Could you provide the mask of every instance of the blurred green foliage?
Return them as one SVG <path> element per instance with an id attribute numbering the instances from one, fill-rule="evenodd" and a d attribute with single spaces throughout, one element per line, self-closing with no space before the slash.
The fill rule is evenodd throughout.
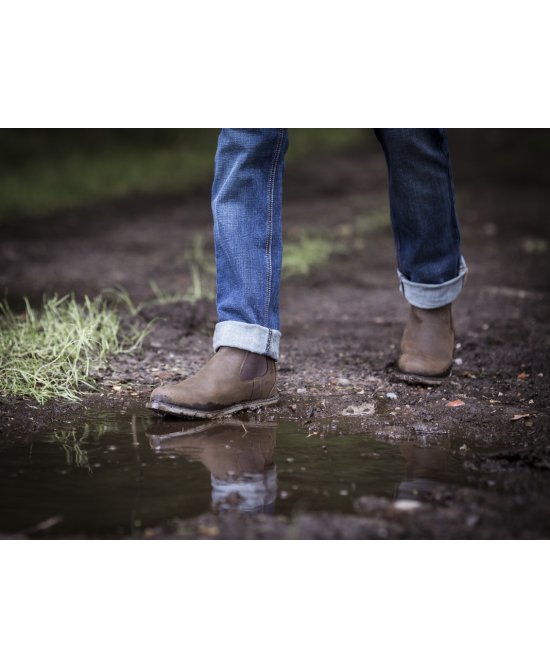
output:
<path id="1" fill-rule="evenodd" d="M 70 208 L 128 196 L 139 193 L 177 193 L 187 192 L 212 180 L 219 129 L 42 129 L 1 129 L 0 134 L 0 222 L 31 216 L 41 216 Z M 372 134 L 363 129 L 291 129 L 287 161 L 303 157 L 315 152 L 364 145 L 372 141 Z"/>

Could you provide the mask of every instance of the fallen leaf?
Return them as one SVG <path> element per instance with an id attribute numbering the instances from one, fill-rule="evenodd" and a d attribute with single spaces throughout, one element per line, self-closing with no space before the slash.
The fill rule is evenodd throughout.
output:
<path id="1" fill-rule="evenodd" d="M 206 536 L 211 536 L 213 537 L 219 535 L 220 531 L 220 529 L 216 526 L 203 526 L 199 527 L 199 533 Z"/>
<path id="2" fill-rule="evenodd" d="M 448 406 L 453 407 L 462 406 L 466 403 L 459 399 L 457 400 L 456 400 L 447 404 Z"/>
<path id="3" fill-rule="evenodd" d="M 526 373 L 524 372 L 520 374 L 516 377 L 519 379 L 524 379 L 526 377 Z"/>
<path id="4" fill-rule="evenodd" d="M 513 421 L 518 420 L 523 418 L 527 418 L 531 417 L 531 414 L 524 414 L 520 415 L 514 415 L 514 417 L 510 420 Z"/>
<path id="5" fill-rule="evenodd" d="M 312 436 L 317 435 L 318 435 L 318 432 L 316 431 L 314 432 L 313 432 L 309 434 L 305 437 L 308 438 Z"/>
<path id="6" fill-rule="evenodd" d="M 497 400 L 492 400 L 491 398 L 490 402 L 491 404 L 500 403 L 502 402 Z"/>
<path id="7" fill-rule="evenodd" d="M 122 389 L 122 387 L 117 385 L 111 387 L 114 392 L 120 392 Z"/>

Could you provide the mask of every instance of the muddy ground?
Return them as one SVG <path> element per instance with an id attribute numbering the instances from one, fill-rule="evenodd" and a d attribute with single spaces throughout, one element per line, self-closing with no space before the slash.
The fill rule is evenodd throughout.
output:
<path id="1" fill-rule="evenodd" d="M 442 436 L 458 437 L 503 448 L 500 454 L 465 456 L 465 467 L 485 473 L 486 484 L 475 490 L 442 485 L 420 497 L 416 508 L 400 509 L 390 502 L 366 497 L 355 502 L 356 516 L 304 514 L 289 522 L 278 518 L 211 515 L 148 530 L 146 538 L 550 538 L 550 435 L 549 414 L 550 366 L 550 161 L 547 155 L 525 153 L 524 135 L 485 133 L 473 142 L 471 132 L 449 132 L 464 255 L 470 270 L 466 286 L 454 306 L 457 335 L 455 375 L 439 388 L 430 389 L 398 383 L 392 375 L 409 309 L 399 292 L 391 228 L 384 225 L 358 233 L 357 223 L 387 207 L 387 176 L 383 155 L 379 147 L 322 156 L 288 166 L 285 178 L 283 220 L 286 239 L 297 239 L 302 231 L 325 234 L 338 250 L 325 265 L 306 276 L 287 278 L 281 287 L 281 357 L 279 364 L 280 405 L 270 410 L 280 416 L 299 420 L 321 439 L 331 416 L 364 413 L 341 421 L 345 431 L 371 431 L 391 441 Z M 190 286 L 189 272 L 182 257 L 198 232 L 204 236 L 207 251 L 213 248 L 208 188 L 185 197 L 141 197 L 43 219 L 20 222 L 2 229 L 0 284 L 15 305 L 26 295 L 37 301 L 43 292 L 90 294 L 121 283 L 136 303 L 152 299 L 150 280 L 172 293 Z M 162 383 L 176 382 L 196 372 L 212 354 L 211 334 L 217 318 L 214 303 L 202 300 L 195 304 L 149 305 L 135 317 L 144 324 L 157 317 L 141 354 L 112 359 L 111 368 L 98 380 L 102 400 L 115 407 L 125 402 L 144 402 L 152 389 Z M 3 398 L 0 408 L 0 428 L 4 438 L 37 431 L 65 415 L 84 416 L 89 397 L 79 406 L 48 405 L 39 410 L 29 408 L 26 399 Z"/>

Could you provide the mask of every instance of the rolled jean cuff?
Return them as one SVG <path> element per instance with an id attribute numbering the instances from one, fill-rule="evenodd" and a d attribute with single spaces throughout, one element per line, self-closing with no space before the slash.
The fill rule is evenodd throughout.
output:
<path id="1" fill-rule="evenodd" d="M 419 308 L 430 309 L 438 308 L 446 305 L 454 301 L 461 291 L 468 272 L 463 256 L 461 254 L 460 258 L 459 273 L 457 277 L 442 284 L 426 284 L 414 283 L 405 278 L 398 268 L 397 272 L 400 280 L 400 290 L 404 297 L 410 304 Z"/>
<path id="2" fill-rule="evenodd" d="M 249 324 L 236 321 L 224 321 L 218 323 L 215 328 L 213 345 L 215 353 L 221 346 L 227 346 L 237 348 L 251 352 L 269 356 L 278 362 L 279 356 L 279 344 L 281 335 L 280 331 L 257 325 Z"/>

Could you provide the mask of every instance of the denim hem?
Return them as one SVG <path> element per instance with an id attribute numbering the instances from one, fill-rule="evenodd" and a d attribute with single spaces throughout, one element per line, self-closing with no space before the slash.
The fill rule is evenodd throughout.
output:
<path id="1" fill-rule="evenodd" d="M 426 284 L 414 283 L 405 278 L 398 268 L 397 272 L 400 280 L 400 290 L 404 297 L 410 304 L 419 308 L 430 309 L 442 307 L 450 303 L 455 300 L 461 291 L 467 275 L 468 271 L 464 258 L 460 257 L 459 273 L 457 277 L 442 284 Z"/>
<path id="2" fill-rule="evenodd" d="M 227 346 L 249 351 L 254 353 L 266 355 L 278 362 L 279 356 L 279 344 L 281 335 L 280 331 L 258 325 L 245 323 L 234 321 L 224 321 L 218 323 L 215 328 L 213 345 L 215 353 L 221 346 Z"/>

